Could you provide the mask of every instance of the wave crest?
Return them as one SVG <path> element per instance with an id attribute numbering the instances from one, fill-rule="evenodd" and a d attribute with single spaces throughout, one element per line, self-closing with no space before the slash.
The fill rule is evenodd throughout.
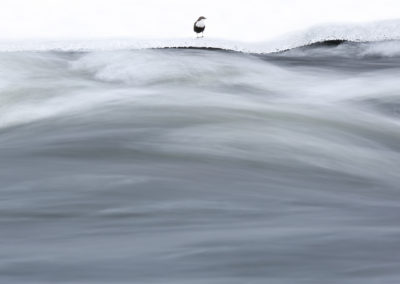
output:
<path id="1" fill-rule="evenodd" d="M 202 39 L 146 39 L 80 40 L 58 41 L 6 41 L 0 42 L 0 51 L 62 51 L 66 52 L 89 51 L 125 50 L 140 49 L 169 48 L 201 48 L 220 49 L 251 53 L 270 53 L 283 51 L 314 44 L 319 42 L 344 41 L 363 43 L 372 42 L 386 42 L 382 44 L 372 45 L 363 51 L 367 55 L 397 56 L 399 53 L 396 40 L 400 40 L 400 20 L 390 20 L 364 24 L 335 24 L 315 26 L 304 31 L 293 32 L 272 40 L 256 43 L 231 41 L 219 39 L 206 38 Z"/>

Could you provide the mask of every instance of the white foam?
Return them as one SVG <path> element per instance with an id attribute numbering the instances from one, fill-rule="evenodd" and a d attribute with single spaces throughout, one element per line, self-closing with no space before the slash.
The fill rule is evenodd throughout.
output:
<path id="1" fill-rule="evenodd" d="M 385 41 L 383 42 L 378 42 L 366 44 L 363 44 L 363 50 L 361 54 L 359 55 L 364 56 L 382 56 L 387 57 L 400 56 L 400 45 L 399 41 Z"/>
<path id="2" fill-rule="evenodd" d="M 359 42 L 381 41 L 388 40 L 396 40 L 400 39 L 400 20 L 392 20 L 363 24 L 336 24 L 317 26 L 304 31 L 294 32 L 266 42 L 245 42 L 208 38 L 197 39 L 193 38 L 161 39 L 141 39 L 137 38 L 127 39 L 82 40 L 29 40 L 7 41 L 0 41 L 0 51 L 4 52 L 9 51 L 80 51 L 111 50 L 162 48 L 189 47 L 226 49 L 243 52 L 258 53 L 267 53 L 284 50 L 306 45 L 313 43 L 327 40 L 340 39 Z"/>

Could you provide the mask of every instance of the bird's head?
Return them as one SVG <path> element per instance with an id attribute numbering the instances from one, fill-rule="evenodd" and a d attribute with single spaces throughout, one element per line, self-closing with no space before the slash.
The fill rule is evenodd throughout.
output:
<path id="1" fill-rule="evenodd" d="M 200 17 L 199 17 L 198 21 L 205 20 L 206 18 L 202 16 Z"/>

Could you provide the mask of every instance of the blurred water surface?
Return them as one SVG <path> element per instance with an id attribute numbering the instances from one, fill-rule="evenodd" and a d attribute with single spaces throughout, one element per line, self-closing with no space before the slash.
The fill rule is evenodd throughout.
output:
<path id="1" fill-rule="evenodd" d="M 60 52 L 18 52 L 0 53 L 0 283 L 377 283 L 399 283 L 400 272 L 400 57 L 365 53 L 361 56 L 344 56 L 359 48 L 349 45 L 344 47 L 294 51 L 272 55 L 255 55 L 222 51 L 196 50 L 147 50 L 74 53 Z"/>

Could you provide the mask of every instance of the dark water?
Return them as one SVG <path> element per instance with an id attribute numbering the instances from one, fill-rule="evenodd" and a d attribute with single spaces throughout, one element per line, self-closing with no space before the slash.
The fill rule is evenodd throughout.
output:
<path id="1" fill-rule="evenodd" d="M 0 53 L 0 283 L 400 283 L 400 57 L 376 56 L 350 56 L 353 49 L 330 48 L 321 52 L 301 51 L 274 55 L 254 55 L 217 51 L 195 50 L 153 50 L 80 53 L 28 52 Z"/>

